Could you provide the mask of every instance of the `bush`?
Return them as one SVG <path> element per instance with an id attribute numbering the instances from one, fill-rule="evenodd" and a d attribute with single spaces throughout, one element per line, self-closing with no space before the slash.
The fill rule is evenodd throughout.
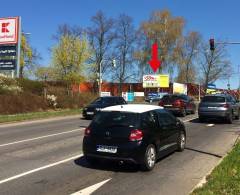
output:
<path id="1" fill-rule="evenodd" d="M 47 102 L 45 101 L 43 97 L 28 93 L 22 93 L 18 95 L 11 94 L 1 95 L 0 96 L 0 114 L 13 114 L 30 112 L 34 112 L 41 111 L 49 109 L 48 108 Z"/>
<path id="2" fill-rule="evenodd" d="M 94 100 L 97 96 L 95 94 L 89 93 L 79 93 L 81 94 L 76 94 L 72 96 L 70 95 L 63 95 L 57 96 L 57 107 L 60 108 L 80 108 L 85 106 Z"/>
<path id="3" fill-rule="evenodd" d="M 19 86 L 21 87 L 24 92 L 31 93 L 37 95 L 41 95 L 43 94 L 44 86 L 44 82 L 39 81 L 35 81 L 27 79 L 18 79 L 17 81 Z"/>

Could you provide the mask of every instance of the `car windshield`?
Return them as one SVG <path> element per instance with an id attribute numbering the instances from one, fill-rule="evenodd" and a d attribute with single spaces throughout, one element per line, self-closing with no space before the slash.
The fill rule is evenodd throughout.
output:
<path id="1" fill-rule="evenodd" d="M 202 101 L 203 102 L 215 102 L 220 103 L 225 102 L 225 97 L 217 96 L 205 96 Z"/>
<path id="2" fill-rule="evenodd" d="M 136 124 L 137 119 L 137 115 L 136 113 L 122 112 L 117 111 L 113 111 L 111 112 L 101 112 L 98 114 L 96 116 L 93 120 L 92 123 L 94 126 L 108 127 L 119 126 L 135 126 Z"/>

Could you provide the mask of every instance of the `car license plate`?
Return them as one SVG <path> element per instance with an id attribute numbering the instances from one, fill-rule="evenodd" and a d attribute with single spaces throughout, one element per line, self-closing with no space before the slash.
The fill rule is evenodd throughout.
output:
<path id="1" fill-rule="evenodd" d="M 218 107 L 207 107 L 211 109 L 216 109 Z"/>
<path id="2" fill-rule="evenodd" d="M 113 146 L 107 146 L 101 145 L 97 145 L 97 147 L 96 151 L 100 152 L 113 153 L 117 153 L 117 147 Z"/>
<path id="3" fill-rule="evenodd" d="M 172 105 L 163 105 L 166 107 L 172 107 Z"/>
<path id="4" fill-rule="evenodd" d="M 89 115 L 93 115 L 95 113 L 93 112 L 85 112 Z"/>

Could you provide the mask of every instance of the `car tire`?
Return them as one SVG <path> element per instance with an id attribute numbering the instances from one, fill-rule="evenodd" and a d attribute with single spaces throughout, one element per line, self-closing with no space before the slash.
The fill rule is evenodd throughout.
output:
<path id="1" fill-rule="evenodd" d="M 156 153 L 156 149 L 154 145 L 152 144 L 148 145 L 148 146 L 145 151 L 143 163 L 141 166 L 142 170 L 145 171 L 150 171 L 154 168 L 156 161 L 157 158 Z"/>
<path id="2" fill-rule="evenodd" d="M 181 112 L 181 116 L 184 117 L 187 115 L 186 110 L 184 107 Z"/>
<path id="3" fill-rule="evenodd" d="M 239 120 L 240 116 L 240 110 L 238 110 L 238 113 L 236 117 L 235 115 L 235 119 L 238 120 Z"/>
<path id="4" fill-rule="evenodd" d="M 201 123 L 205 122 L 205 118 L 203 116 L 199 116 L 199 120 Z"/>
<path id="5" fill-rule="evenodd" d="M 227 118 L 226 119 L 226 120 L 228 124 L 232 124 L 233 120 L 233 118 L 232 111 Z"/>
<path id="6" fill-rule="evenodd" d="M 181 152 L 185 149 L 186 143 L 186 136 L 184 132 L 182 131 L 180 131 L 179 136 L 177 142 L 177 148 L 178 146 L 177 150 L 180 152 Z"/>

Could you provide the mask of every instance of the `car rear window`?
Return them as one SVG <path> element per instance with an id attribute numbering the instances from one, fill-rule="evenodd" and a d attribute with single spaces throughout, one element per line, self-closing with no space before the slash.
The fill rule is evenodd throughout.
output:
<path id="1" fill-rule="evenodd" d="M 163 96 L 162 100 L 165 101 L 174 101 L 178 99 L 184 99 L 184 97 L 183 96 L 175 95 L 167 95 Z"/>
<path id="2" fill-rule="evenodd" d="M 135 113 L 125 112 L 113 111 L 111 112 L 101 112 L 96 115 L 93 120 L 92 123 L 93 126 L 101 127 L 105 127 L 122 126 L 128 126 L 126 127 L 132 126 L 136 126 L 137 120 L 138 115 Z"/>
<path id="3" fill-rule="evenodd" d="M 202 101 L 203 102 L 219 102 L 217 103 L 225 102 L 225 97 L 217 96 L 205 96 Z"/>

